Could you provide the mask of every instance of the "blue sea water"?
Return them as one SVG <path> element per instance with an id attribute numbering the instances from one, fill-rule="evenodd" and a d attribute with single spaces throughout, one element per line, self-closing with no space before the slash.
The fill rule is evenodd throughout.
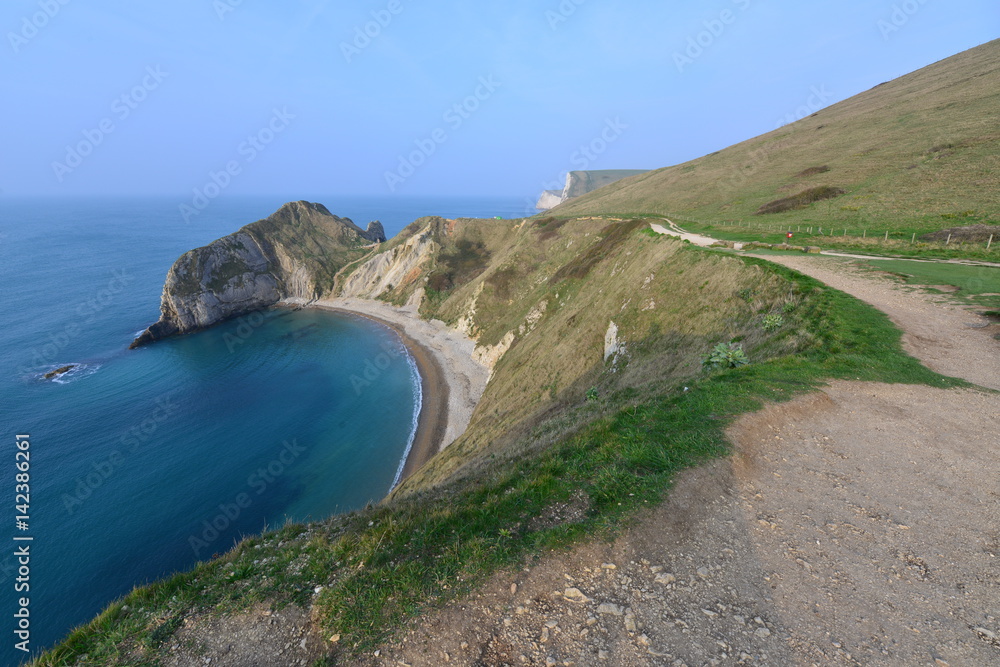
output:
<path id="1" fill-rule="evenodd" d="M 274 310 L 244 316 L 199 333 L 173 338 L 131 351 L 126 348 L 136 334 L 157 318 L 164 274 L 180 254 L 267 216 L 292 197 L 220 198 L 186 224 L 174 199 L 0 199 L 0 443 L 0 595 L 0 664 L 16 665 L 27 656 L 14 648 L 19 598 L 28 597 L 32 653 L 49 646 L 132 588 L 228 550 L 241 537 L 294 520 L 320 519 L 382 498 L 392 486 L 414 429 L 420 385 L 413 362 L 392 330 L 362 318 L 315 310 Z M 380 218 L 390 237 L 419 216 L 519 217 L 527 212 L 520 198 L 311 198 L 362 226 Z M 17 528 L 16 457 L 18 434 L 30 435 L 30 491 L 27 531 Z M 19 573 L 15 550 L 29 544 L 30 574 Z M 41 380 L 40 373 L 69 364 L 81 366 L 56 380 Z M 376 360 L 380 375 L 370 385 L 356 381 Z"/>

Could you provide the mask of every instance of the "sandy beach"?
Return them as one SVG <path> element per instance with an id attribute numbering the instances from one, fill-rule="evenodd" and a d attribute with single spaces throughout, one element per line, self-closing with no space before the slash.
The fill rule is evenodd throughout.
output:
<path id="1" fill-rule="evenodd" d="M 460 436 L 466 430 L 474 410 L 485 388 L 489 375 L 488 369 L 472 358 L 475 342 L 437 320 L 428 321 L 419 318 L 414 309 L 398 308 L 382 302 L 353 298 L 337 298 L 306 303 L 295 299 L 283 300 L 280 305 L 320 308 L 368 318 L 395 330 L 414 358 L 421 378 L 423 400 L 415 438 L 404 466 L 401 479 L 405 479 Z"/>

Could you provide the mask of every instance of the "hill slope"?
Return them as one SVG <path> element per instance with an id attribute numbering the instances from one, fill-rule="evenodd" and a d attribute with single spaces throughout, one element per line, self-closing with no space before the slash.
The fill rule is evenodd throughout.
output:
<path id="1" fill-rule="evenodd" d="M 565 203 L 551 211 L 557 215 L 613 214 L 618 215 L 655 214 L 716 225 L 730 221 L 764 221 L 782 224 L 807 223 L 822 227 L 934 230 L 960 223 L 1000 222 L 1000 43 L 998 39 L 873 88 L 822 110 L 802 120 L 696 160 L 629 178 Z M 793 210 L 767 215 L 756 215 L 764 205 L 822 187 L 845 190 L 843 194 Z"/>

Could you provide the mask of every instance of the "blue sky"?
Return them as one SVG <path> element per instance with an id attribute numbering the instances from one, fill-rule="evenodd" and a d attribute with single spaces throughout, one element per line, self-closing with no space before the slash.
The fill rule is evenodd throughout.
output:
<path id="1" fill-rule="evenodd" d="M 175 0 L 159 3 L 118 0 L 7 0 L 0 7 L 0 94 L 4 100 L 0 189 L 4 195 L 185 195 L 214 186 L 227 194 L 278 194 L 298 199 L 317 193 L 371 195 L 436 195 L 459 194 L 534 196 L 545 187 L 556 187 L 569 169 L 655 168 L 683 162 L 770 130 L 778 124 L 1000 36 L 1000 7 L 995 0 L 792 1 L 718 0 L 707 2 L 548 0 L 473 3 L 377 0 L 347 3 L 324 0 Z"/>

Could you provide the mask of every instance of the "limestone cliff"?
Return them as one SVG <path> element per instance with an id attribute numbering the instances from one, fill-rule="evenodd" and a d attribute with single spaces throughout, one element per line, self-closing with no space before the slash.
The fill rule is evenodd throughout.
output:
<path id="1" fill-rule="evenodd" d="M 567 173 L 565 187 L 561 190 L 547 190 L 543 192 L 536 204 L 537 209 L 547 210 L 569 200 L 583 195 L 630 176 L 646 173 L 646 170 L 594 170 L 592 171 L 572 171 Z"/>
<path id="2" fill-rule="evenodd" d="M 431 260 L 438 245 L 433 239 L 430 224 L 389 250 L 377 254 L 360 265 L 345 279 L 339 290 L 338 296 L 366 298 L 375 298 L 387 291 L 406 286 L 421 276 L 421 267 Z"/>
<path id="3" fill-rule="evenodd" d="M 363 257 L 370 245 L 386 241 L 382 225 L 376 221 L 369 224 L 367 231 L 359 228 L 350 219 L 334 216 L 323 205 L 300 201 L 286 204 L 268 218 L 249 224 L 234 233 L 182 255 L 169 270 L 161 298 L 161 317 L 131 343 L 133 348 L 174 334 L 198 330 L 232 317 L 271 305 L 286 297 L 313 299 L 331 292 L 335 273 L 347 263 Z"/>
<path id="4" fill-rule="evenodd" d="M 553 208 L 563 202 L 563 190 L 545 190 L 539 198 L 536 204 L 536 208 L 540 210 L 547 210 Z"/>

